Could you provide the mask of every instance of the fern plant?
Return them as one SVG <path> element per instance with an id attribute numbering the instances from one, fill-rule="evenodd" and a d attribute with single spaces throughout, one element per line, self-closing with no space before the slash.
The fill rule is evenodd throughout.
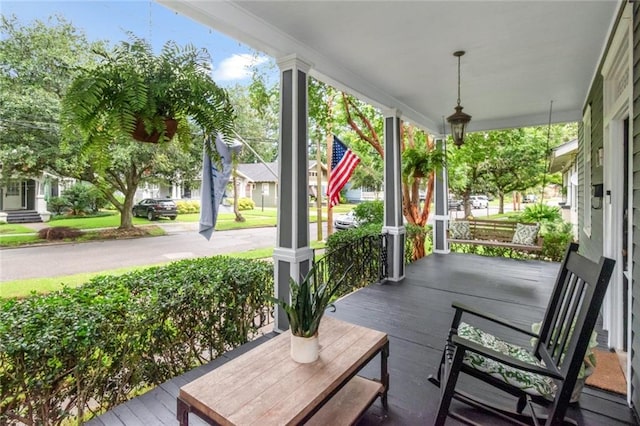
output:
<path id="1" fill-rule="evenodd" d="M 197 49 L 191 44 L 181 47 L 172 41 L 166 42 L 159 55 L 154 55 L 151 44 L 130 34 L 130 42 L 122 42 L 110 51 L 95 51 L 100 59 L 93 67 L 83 68 L 68 89 L 63 100 L 63 120 L 68 134 L 73 132 L 77 126 L 82 132 L 87 145 L 92 146 L 108 143 L 124 135 L 132 135 L 138 125 L 149 134 L 158 133 L 161 141 L 166 142 L 171 139 L 166 127 L 176 120 L 178 139 L 185 144 L 191 141 L 187 120 L 191 119 L 207 133 L 222 133 L 230 136 L 235 114 L 226 91 L 216 85 L 210 76 L 211 57 L 205 49 Z"/>

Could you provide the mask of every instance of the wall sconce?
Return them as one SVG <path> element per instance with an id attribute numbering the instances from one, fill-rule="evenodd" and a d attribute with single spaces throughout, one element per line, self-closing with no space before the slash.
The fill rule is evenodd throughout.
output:
<path id="1" fill-rule="evenodd" d="M 603 149 L 602 147 L 597 150 L 597 165 L 598 167 L 602 167 L 604 163 L 604 147 Z"/>
<path id="2" fill-rule="evenodd" d="M 591 207 L 596 210 L 598 210 L 602 208 L 604 192 L 604 188 L 603 184 L 596 184 L 592 185 L 592 190 Z"/>

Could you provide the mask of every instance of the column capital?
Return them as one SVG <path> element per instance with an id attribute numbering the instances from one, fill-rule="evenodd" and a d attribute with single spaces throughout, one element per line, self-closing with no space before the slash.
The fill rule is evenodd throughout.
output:
<path id="1" fill-rule="evenodd" d="M 400 118 L 402 114 L 402 113 L 399 109 L 395 108 L 385 108 L 387 109 L 382 109 L 382 113 L 385 118 L 391 117 L 396 118 Z"/>
<path id="2" fill-rule="evenodd" d="M 276 61 L 280 71 L 296 68 L 306 73 L 312 68 L 312 64 L 309 63 L 302 59 L 296 54 L 292 54 L 282 57 L 278 58 Z"/>

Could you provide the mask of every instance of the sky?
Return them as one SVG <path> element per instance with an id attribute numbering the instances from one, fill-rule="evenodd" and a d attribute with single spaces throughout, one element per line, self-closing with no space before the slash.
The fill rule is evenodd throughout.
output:
<path id="1" fill-rule="evenodd" d="M 248 83 L 251 72 L 246 67 L 256 60 L 255 52 L 244 45 L 150 0 L 119 0 L 103 1 L 87 0 L 65 1 L 41 0 L 0 0 L 0 13 L 5 16 L 15 15 L 24 26 L 35 20 L 46 22 L 50 16 L 60 15 L 84 32 L 89 40 L 107 40 L 114 44 L 122 40 L 127 40 L 127 31 L 131 31 L 137 36 L 150 41 L 155 50 L 159 51 L 166 41 L 173 40 L 180 45 L 192 43 L 198 48 L 206 48 L 212 57 L 213 79 L 221 86 L 230 86 Z M 270 58 L 259 54 L 257 65 L 266 64 Z"/>

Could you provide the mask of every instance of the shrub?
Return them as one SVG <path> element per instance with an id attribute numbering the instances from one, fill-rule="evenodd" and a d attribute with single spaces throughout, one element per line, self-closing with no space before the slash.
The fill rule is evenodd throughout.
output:
<path id="1" fill-rule="evenodd" d="M 71 210 L 71 214 L 75 216 L 86 212 L 97 211 L 103 206 L 107 204 L 107 202 L 103 195 L 92 185 L 87 183 L 79 182 L 64 191 L 62 195 L 68 201 L 68 206 Z"/>
<path id="2" fill-rule="evenodd" d="M 572 225 L 566 222 L 548 224 L 543 235 L 542 257 L 552 261 L 561 261 L 563 258 L 568 245 L 568 244 L 574 240 Z"/>
<path id="3" fill-rule="evenodd" d="M 252 199 L 248 198 L 239 198 L 238 203 L 238 208 L 240 211 L 249 210 L 253 210 L 255 207 L 255 203 Z"/>
<path id="4" fill-rule="evenodd" d="M 111 408 L 127 399 L 132 393 L 163 382 L 246 342 L 256 331 L 273 290 L 273 265 L 266 262 L 219 257 L 191 259 L 118 276 L 99 276 L 78 288 L 69 288 L 47 295 L 35 295 L 22 300 L 6 300 L 0 307 L 0 424 L 19 422 L 30 424 L 59 424 L 72 415 L 86 420 L 90 413 Z"/>
<path id="5" fill-rule="evenodd" d="M 349 285 L 340 290 L 340 295 L 347 294 L 357 289 L 378 281 L 377 272 L 381 266 L 378 245 L 375 238 L 365 238 L 369 237 L 378 237 L 381 232 L 381 224 L 368 224 L 334 233 L 327 238 L 326 252 L 330 257 L 329 263 L 333 276 L 341 276 L 345 271 L 349 270 L 346 281 Z M 349 250 L 344 248 L 350 245 Z M 349 269 L 353 264 L 353 268 Z"/>
<path id="6" fill-rule="evenodd" d="M 44 228 L 38 231 L 38 235 L 40 239 L 44 239 L 50 241 L 56 240 L 73 239 L 77 238 L 84 233 L 80 230 L 75 228 L 67 227 L 47 227 L 49 228 Z"/>
<path id="7" fill-rule="evenodd" d="M 520 220 L 523 222 L 529 222 L 552 223 L 561 221 L 562 219 L 560 208 L 540 203 L 536 203 L 526 207 L 520 216 Z"/>
<path id="8" fill-rule="evenodd" d="M 70 205 L 68 200 L 64 197 L 50 197 L 47 201 L 47 209 L 58 216 L 68 210 Z"/>
<path id="9" fill-rule="evenodd" d="M 384 219 L 384 205 L 383 201 L 377 200 L 379 201 L 366 201 L 359 204 L 354 208 L 355 215 L 359 222 L 360 223 L 369 223 L 382 224 Z"/>
<path id="10" fill-rule="evenodd" d="M 179 214 L 191 214 L 200 212 L 200 202 L 193 200 L 181 200 L 176 202 L 177 208 Z"/>

